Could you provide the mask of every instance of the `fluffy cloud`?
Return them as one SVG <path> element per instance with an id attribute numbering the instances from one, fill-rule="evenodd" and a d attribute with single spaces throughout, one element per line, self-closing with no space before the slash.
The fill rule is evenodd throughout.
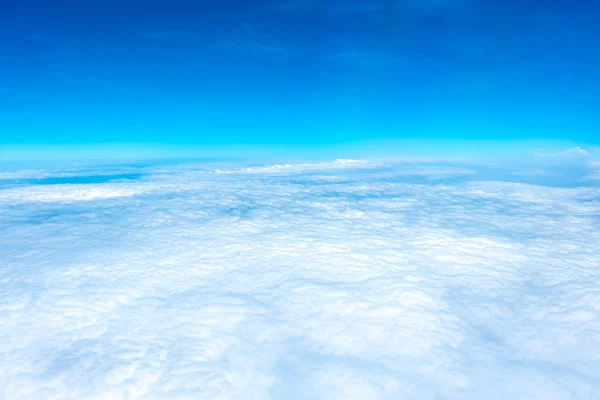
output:
<path id="1" fill-rule="evenodd" d="M 594 186 L 566 188 L 478 179 L 478 171 L 443 165 L 391 165 L 362 161 L 340 160 L 330 163 L 264 166 L 184 166 L 148 167 L 137 180 L 40 185 L 23 182 L 0 190 L 0 260 L 0 398 L 13 399 L 270 399 L 523 398 L 556 399 L 591 398 L 600 391 L 600 273 L 599 188 Z"/>

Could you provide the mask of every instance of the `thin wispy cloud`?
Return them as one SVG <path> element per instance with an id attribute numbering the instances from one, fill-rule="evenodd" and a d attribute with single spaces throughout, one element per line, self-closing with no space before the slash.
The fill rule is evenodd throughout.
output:
<path id="1" fill-rule="evenodd" d="M 216 47 L 231 50 L 242 53 L 260 55 L 275 58 L 285 58 L 297 55 L 297 53 L 280 41 L 263 32 L 253 24 L 245 22 L 241 24 L 234 30 L 227 33 L 216 39 L 214 43 Z"/>
<path id="2" fill-rule="evenodd" d="M 368 14 L 372 13 L 395 12 L 411 12 L 432 11 L 453 5 L 465 3 L 460 0 L 375 0 L 368 1 L 352 0 L 337 0 L 331 1 L 309 0 L 284 0 L 273 3 L 271 7 L 272 10 L 298 14 L 315 13 L 320 13 L 332 15 L 359 14 L 363 13 Z"/>
<path id="3" fill-rule="evenodd" d="M 538 157 L 565 157 L 569 158 L 578 157 L 585 157 L 589 156 L 589 151 L 578 146 L 571 148 L 565 150 L 553 152 L 549 152 L 537 151 L 532 154 Z"/>
<path id="4" fill-rule="evenodd" d="M 399 56 L 396 52 L 375 49 L 361 48 L 356 47 L 354 48 L 343 48 L 335 50 L 332 50 L 328 56 L 329 61 L 345 65 L 366 68 L 394 67 L 397 66 L 408 65 L 411 63 L 407 58 Z"/>
<path id="5" fill-rule="evenodd" d="M 297 0 L 283 0 L 285 1 L 275 2 L 271 7 L 272 10 L 298 14 L 313 13 L 322 13 L 334 15 L 337 14 L 347 14 L 375 12 L 379 12 L 385 8 L 385 1 L 356 1 L 348 0 L 342 1 L 338 0 L 330 1 L 308 0 L 307 1 Z"/>
<path id="6" fill-rule="evenodd" d="M 201 32 L 189 30 L 161 30 L 140 32 L 139 37 L 164 45 L 178 45 L 183 44 L 194 47 L 198 50 L 204 49 L 204 51 L 217 49 L 224 50 L 250 55 L 262 55 L 267 57 L 284 58 L 296 55 L 295 51 L 260 28 L 248 22 L 243 22 L 238 24 L 236 28 L 230 29 L 211 27 L 211 29 Z"/>

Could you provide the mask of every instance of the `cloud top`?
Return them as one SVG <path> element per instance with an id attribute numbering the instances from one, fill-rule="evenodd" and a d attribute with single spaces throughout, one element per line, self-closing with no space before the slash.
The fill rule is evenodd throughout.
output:
<path id="1" fill-rule="evenodd" d="M 147 399 L 290 399 L 313 398 L 342 399 L 498 399 L 515 398 L 590 399 L 600 390 L 600 309 L 599 281 L 600 240 L 596 219 L 600 210 L 600 188 L 593 186 L 556 187 L 488 179 L 475 167 L 375 163 L 365 160 L 339 160 L 327 163 L 255 165 L 179 165 L 146 167 L 143 180 L 115 182 L 0 187 L 0 260 L 0 399 L 89 399 L 112 398 Z"/>

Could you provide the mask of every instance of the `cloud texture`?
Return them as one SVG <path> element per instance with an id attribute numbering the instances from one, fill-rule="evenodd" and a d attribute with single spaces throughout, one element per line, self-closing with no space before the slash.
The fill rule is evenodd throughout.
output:
<path id="1" fill-rule="evenodd" d="M 18 182 L 0 188 L 0 360 L 0 399 L 508 399 L 592 399 L 600 392 L 600 190 L 595 186 L 556 187 L 478 179 L 477 170 L 439 165 L 385 165 L 363 161 L 339 160 L 332 163 L 260 166 L 196 165 L 144 167 L 137 180 L 42 185 Z"/>

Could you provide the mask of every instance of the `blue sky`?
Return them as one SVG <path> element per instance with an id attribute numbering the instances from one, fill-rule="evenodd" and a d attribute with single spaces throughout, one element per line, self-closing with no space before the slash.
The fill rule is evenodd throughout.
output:
<path id="1" fill-rule="evenodd" d="M 193 146 L 199 148 L 278 146 L 294 149 L 372 141 L 488 141 L 496 143 L 522 141 L 569 142 L 591 146 L 600 144 L 600 117 L 596 111 L 600 89 L 600 57 L 594 49 L 600 36 L 600 5 L 591 1 L 547 1 L 409 0 L 334 1 L 286 0 L 198 2 L 188 1 L 56 1 L 2 1 L 0 16 L 0 146 L 27 154 L 27 149 L 67 149 L 146 144 L 167 148 Z"/>

